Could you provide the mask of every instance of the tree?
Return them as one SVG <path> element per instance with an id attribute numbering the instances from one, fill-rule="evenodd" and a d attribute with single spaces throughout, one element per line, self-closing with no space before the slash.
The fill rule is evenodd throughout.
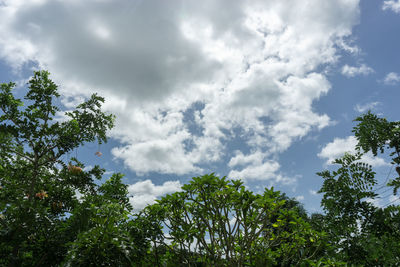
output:
<path id="1" fill-rule="evenodd" d="M 400 209 L 398 205 L 392 205 L 381 207 L 374 206 L 372 202 L 377 196 L 374 186 L 376 185 L 375 173 L 370 165 L 362 163 L 361 156 L 365 153 L 371 151 L 375 157 L 389 149 L 393 164 L 400 165 L 400 122 L 389 122 L 384 118 L 380 118 L 370 112 L 355 119 L 358 124 L 352 129 L 358 141 L 356 155 L 346 154 L 332 163 L 340 165 L 335 171 L 325 171 L 318 173 L 324 180 L 323 184 L 319 192 L 323 194 L 321 203 L 326 215 L 314 215 L 312 223 L 316 229 L 325 230 L 328 234 L 334 248 L 331 252 L 332 257 L 346 262 L 350 264 L 373 266 L 392 266 L 399 263 L 400 247 L 399 243 L 400 237 L 399 227 L 400 223 Z M 395 194 L 400 185 L 400 177 L 397 177 L 387 185 L 394 187 Z M 396 166 L 396 172 L 400 175 L 400 167 Z"/>
<path id="2" fill-rule="evenodd" d="M 132 207 L 129 202 L 127 187 L 121 182 L 122 174 L 116 174 L 98 188 L 98 194 L 90 195 L 86 195 L 80 205 L 76 206 L 72 212 L 72 216 L 65 222 L 65 232 L 71 233 L 79 232 L 76 239 L 69 244 L 69 249 L 65 264 L 69 266 L 131 266 L 134 264 L 139 265 L 146 257 L 149 248 L 148 241 L 142 236 L 137 233 L 137 229 L 144 229 L 143 225 L 129 217 Z"/>
<path id="3" fill-rule="evenodd" d="M 372 152 L 374 156 L 377 156 L 378 152 L 383 153 L 388 149 L 392 158 L 392 164 L 397 165 L 395 169 L 397 173 L 398 177 L 393 180 L 389 185 L 394 187 L 394 194 L 396 194 L 398 189 L 400 186 L 400 121 L 392 122 L 388 122 L 386 118 L 380 118 L 369 111 L 369 112 L 355 119 L 355 121 L 359 122 L 357 126 L 354 127 L 353 131 L 358 141 L 357 148 L 360 151 L 366 153 L 370 151 Z"/>
<path id="4" fill-rule="evenodd" d="M 75 158 L 68 162 L 63 161 L 63 156 L 87 142 L 96 141 L 100 143 L 107 141 L 106 131 L 113 127 L 114 116 L 105 114 L 101 110 L 101 105 L 103 98 L 94 94 L 85 102 L 77 106 L 74 111 L 65 113 L 67 119 L 63 121 L 58 121 L 54 119 L 60 109 L 54 104 L 59 95 L 56 84 L 49 79 L 49 73 L 45 71 L 36 71 L 29 82 L 28 91 L 24 98 L 25 103 L 20 99 L 15 98 L 13 92 L 16 83 L 3 83 L 0 87 L 0 214 L 0 253 L 1 263 L 7 265 L 26 265 L 31 266 L 49 263 L 53 264 L 61 261 L 67 249 L 65 242 L 59 237 L 61 222 L 65 220 L 66 214 L 74 210 L 79 203 L 75 195 L 76 190 L 85 193 L 95 192 L 96 186 L 93 179 L 100 179 L 104 171 L 98 165 L 89 171 L 83 171 L 84 165 Z"/>
<path id="5" fill-rule="evenodd" d="M 201 264 L 209 266 L 266 266 L 275 264 L 292 265 L 308 262 L 322 256 L 318 252 L 325 250 L 324 234 L 314 230 L 298 214 L 297 210 L 285 208 L 286 202 L 280 193 L 271 189 L 266 189 L 262 195 L 255 194 L 244 187 L 242 181 L 228 180 L 211 174 L 199 177 L 195 177 L 178 192 L 166 196 L 156 203 L 144 209 L 143 216 L 147 217 L 156 214 L 160 221 L 160 225 L 165 226 L 164 234 L 153 240 L 153 251 L 158 253 L 157 246 L 167 248 L 163 259 L 157 254 L 159 262 L 173 262 L 177 265 L 192 265 Z"/>
<path id="6" fill-rule="evenodd" d="M 323 194 L 321 205 L 326 213 L 325 220 L 319 221 L 324 224 L 324 230 L 328 232 L 331 241 L 335 246 L 334 253 L 342 256 L 339 260 L 350 261 L 356 258 L 364 260 L 368 254 L 360 240 L 364 235 L 363 230 L 365 225 L 368 221 L 375 210 L 374 206 L 366 200 L 373 199 L 376 195 L 372 190 L 376 183 L 371 166 L 359 161 L 362 155 L 355 156 L 350 154 L 346 154 L 342 158 L 336 159 L 333 163 L 341 165 L 338 170 L 331 172 L 327 170 L 317 174 L 325 180 L 319 192 Z"/>
<path id="7" fill-rule="evenodd" d="M 320 191 L 323 195 L 321 204 L 326 214 L 315 214 L 309 217 L 299 203 L 272 188 L 256 194 L 246 189 L 241 181 L 220 178 L 212 174 L 195 177 L 178 192 L 166 196 L 138 213 L 133 213 L 126 185 L 122 183 L 122 174 L 117 173 L 99 186 L 94 179 L 101 179 L 105 170 L 97 166 L 89 170 L 76 158 L 68 159 L 65 155 L 88 142 L 107 142 L 106 132 L 113 126 L 114 116 L 101 111 L 102 97 L 95 94 L 72 111 L 64 113 L 65 119 L 56 121 L 57 112 L 61 112 L 55 101 L 59 98 L 57 87 L 49 78 L 49 72 L 37 71 L 31 79 L 23 101 L 14 96 L 15 83 L 0 84 L 0 266 L 37 266 L 41 265 L 84 266 L 174 266 L 178 265 L 199 266 L 268 266 L 285 265 L 337 266 L 342 264 L 394 266 L 400 261 L 400 209 L 397 204 L 378 208 L 370 203 L 378 195 L 374 192 L 375 174 L 370 165 L 361 162 L 362 153 L 370 151 L 375 155 L 389 151 L 399 177 L 390 182 L 395 194 L 400 186 L 400 122 L 389 122 L 369 112 L 355 120 L 359 123 L 353 130 L 358 140 L 357 155 L 347 154 L 334 162 L 340 166 L 335 171 L 324 171 L 318 174 L 325 180 Z M 77 191 L 83 196 L 78 200 Z"/>

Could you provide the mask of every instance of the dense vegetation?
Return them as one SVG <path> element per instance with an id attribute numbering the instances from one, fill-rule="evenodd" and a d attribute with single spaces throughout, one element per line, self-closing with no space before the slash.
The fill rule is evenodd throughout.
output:
<path id="1" fill-rule="evenodd" d="M 87 142 L 107 142 L 106 131 L 113 127 L 114 116 L 101 112 L 102 97 L 95 95 L 61 119 L 55 119 L 58 108 L 54 103 L 59 96 L 56 85 L 50 80 L 47 71 L 35 72 L 29 83 L 29 89 L 23 101 L 14 97 L 14 82 L 0 85 L 0 265 L 5 266 L 248 266 L 339 266 L 343 265 L 392 266 L 400 263 L 400 221 L 399 206 L 389 205 L 377 209 L 370 201 L 378 196 L 373 189 L 377 182 L 372 167 L 360 161 L 362 154 L 371 151 L 376 156 L 387 151 L 391 156 L 394 169 L 400 174 L 400 122 L 390 122 L 371 113 L 359 117 L 354 132 L 358 140 L 358 154 L 348 155 L 336 160 L 337 170 L 317 173 L 324 181 L 321 189 L 323 214 L 308 215 L 298 202 L 273 189 L 266 188 L 263 194 L 255 194 L 244 187 L 241 181 L 217 177 L 213 174 L 195 177 L 178 192 L 166 196 L 138 213 L 133 213 L 126 185 L 122 183 L 123 174 L 115 174 L 103 184 L 97 185 L 95 181 L 102 178 L 105 170 L 97 166 L 86 172 L 83 162 L 64 156 Z M 400 176 L 385 185 L 396 194 L 400 185 Z M 84 196 L 78 200 L 77 191 Z"/>

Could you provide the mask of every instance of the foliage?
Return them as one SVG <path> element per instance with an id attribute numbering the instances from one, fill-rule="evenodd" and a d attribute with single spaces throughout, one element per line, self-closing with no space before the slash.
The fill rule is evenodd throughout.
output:
<path id="1" fill-rule="evenodd" d="M 134 259 L 137 248 L 133 246 L 134 243 L 129 233 L 129 214 L 132 209 L 127 196 L 127 186 L 121 182 L 122 175 L 118 174 L 114 174 L 111 178 L 98 188 L 99 194 L 88 195 L 84 196 L 81 204 L 75 207 L 71 215 L 65 223 L 68 232 L 78 232 L 77 238 L 69 244 L 70 249 L 67 256 L 66 264 L 74 266 L 102 266 L 119 265 L 128 266 L 132 264 L 131 260 Z"/>
<path id="2" fill-rule="evenodd" d="M 26 104 L 20 99 L 14 97 L 13 91 L 15 83 L 1 84 L 0 90 L 0 145 L 0 209 L 1 215 L 0 244 L 0 257 L 5 265 L 25 265 L 30 266 L 61 262 L 67 249 L 61 236 L 59 235 L 66 216 L 79 204 L 74 192 L 88 193 L 95 192 L 96 186 L 93 179 L 100 179 L 104 171 L 98 165 L 89 171 L 70 172 L 67 165 L 79 166 L 82 170 L 85 166 L 74 157 L 67 163 L 63 161 L 63 156 L 87 142 L 97 141 L 101 143 L 107 141 L 106 130 L 113 126 L 114 117 L 103 113 L 100 108 L 104 99 L 96 95 L 92 95 L 89 100 L 77 106 L 74 111 L 65 113 L 66 119 L 62 121 L 54 119 L 59 109 L 54 103 L 59 96 L 56 85 L 49 78 L 49 73 L 45 71 L 35 72 L 28 85 L 29 89 L 24 98 Z"/>
<path id="3" fill-rule="evenodd" d="M 353 130 L 358 141 L 356 155 L 345 154 L 341 159 L 336 159 L 333 163 L 339 165 L 338 169 L 332 172 L 326 171 L 318 173 L 324 180 L 323 184 L 319 192 L 323 194 L 321 204 L 327 215 L 314 215 L 312 218 L 315 229 L 327 231 L 334 249 L 330 253 L 333 258 L 355 265 L 380 266 L 390 266 L 397 265 L 399 261 L 400 249 L 399 241 L 400 237 L 398 229 L 400 217 L 399 206 L 392 206 L 377 208 L 372 203 L 377 196 L 374 189 L 376 183 L 375 174 L 371 166 L 361 161 L 361 155 L 370 151 L 377 157 L 378 152 L 383 153 L 387 149 L 391 149 L 392 164 L 400 164 L 399 152 L 400 139 L 399 122 L 390 122 L 369 112 L 356 119 L 358 123 Z M 394 186 L 395 193 L 399 185 L 399 178 L 395 178 L 388 186 Z M 400 174 L 398 165 L 395 170 Z"/>
<path id="4" fill-rule="evenodd" d="M 101 112 L 102 97 L 94 95 L 71 111 L 63 113 L 55 103 L 60 96 L 47 71 L 39 71 L 29 80 L 28 91 L 22 101 L 14 96 L 15 83 L 0 84 L 0 266 L 266 266 L 396 266 L 400 260 L 400 207 L 394 204 L 378 208 L 370 203 L 378 196 L 373 189 L 376 184 L 375 173 L 370 165 L 361 162 L 362 154 L 371 151 L 375 156 L 388 150 L 399 176 L 389 183 L 395 194 L 400 186 L 400 122 L 390 122 L 369 112 L 358 118 L 353 131 L 358 140 L 356 155 L 347 154 L 334 162 L 338 167 L 334 170 L 317 173 L 325 180 L 319 192 L 323 194 L 321 204 L 325 214 L 308 215 L 300 203 L 273 189 L 266 188 L 262 194 L 257 194 L 245 188 L 241 181 L 218 177 L 212 174 L 195 177 L 178 192 L 166 196 L 135 214 L 129 200 L 127 186 L 122 181 L 123 175 L 117 173 L 100 185 L 95 181 L 102 178 L 105 170 L 96 165 L 90 171 L 76 158 L 64 157 L 70 152 L 88 142 L 107 142 L 106 131 L 113 127 L 114 116 Z"/>
<path id="5" fill-rule="evenodd" d="M 368 252 L 363 249 L 363 245 L 359 241 L 363 234 L 362 230 L 364 225 L 369 219 L 374 210 L 374 206 L 366 200 L 372 199 L 377 195 L 371 191 L 376 182 L 374 178 L 374 173 L 369 165 L 358 161 L 361 156 L 356 156 L 348 154 L 333 162 L 340 165 L 339 169 L 333 172 L 325 171 L 318 174 L 325 180 L 319 192 L 323 194 L 321 205 L 326 212 L 325 220 L 326 224 L 323 229 L 329 233 L 331 242 L 335 244 L 335 253 L 340 252 L 343 260 L 347 261 L 351 258 L 358 257 L 365 258 Z"/>
<path id="6" fill-rule="evenodd" d="M 295 209 L 284 208 L 286 201 L 281 199 L 280 193 L 271 189 L 266 189 L 262 195 L 255 194 L 244 187 L 242 181 L 228 180 L 211 174 L 199 177 L 195 177 L 187 184 L 182 187 L 182 191 L 164 197 L 154 205 L 147 207 L 143 213 L 144 216 L 151 216 L 156 211 L 167 233 L 154 243 L 167 248 L 169 258 L 159 261 L 175 259 L 177 264 L 193 265 L 201 263 L 210 266 L 228 266 L 261 265 L 265 266 L 274 264 L 295 265 L 310 259 L 315 259 L 318 252 L 325 247 L 324 234 L 314 230 L 300 217 Z"/>
<path id="7" fill-rule="evenodd" d="M 357 126 L 353 130 L 358 140 L 357 148 L 366 152 L 371 151 L 375 157 L 379 153 L 377 152 L 383 153 L 388 149 L 392 158 L 392 164 L 397 164 L 396 170 L 398 177 L 392 181 L 389 185 L 394 187 L 394 194 L 396 194 L 400 184 L 400 122 L 389 122 L 384 118 L 380 118 L 373 114 L 369 110 L 369 112 L 355 119 L 355 121 L 359 122 Z"/>

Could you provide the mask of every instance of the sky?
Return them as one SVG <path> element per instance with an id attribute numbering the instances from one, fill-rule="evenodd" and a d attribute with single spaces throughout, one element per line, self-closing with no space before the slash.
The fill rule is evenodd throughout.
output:
<path id="1" fill-rule="evenodd" d="M 192 177 L 210 173 L 235 179 L 242 179 L 247 187 L 257 193 L 262 193 L 265 187 L 273 187 L 300 201 L 310 213 L 321 210 L 319 190 L 323 180 L 315 173 L 327 169 L 333 169 L 332 160 L 354 150 L 356 141 L 351 131 L 356 117 L 370 110 L 392 121 L 399 121 L 400 77 L 400 0 L 381 1 L 353 0 L 253 0 L 202 0 L 86 0 L 0 0 L 0 82 L 17 81 L 16 93 L 22 95 L 26 82 L 35 70 L 46 69 L 59 87 L 64 110 L 70 110 L 94 92 L 105 97 L 104 111 L 116 114 L 116 126 L 109 134 L 110 142 L 102 145 L 88 144 L 65 157 L 76 156 L 89 167 L 98 164 L 107 169 L 106 177 L 116 172 L 124 173 L 134 208 L 138 210 L 163 195 L 175 192 Z M 384 155 L 377 157 L 367 154 L 363 160 L 373 165 L 380 185 L 394 176 L 389 159 Z M 373 203 L 382 206 L 397 199 L 388 191 L 377 191 L 382 196 Z M 100 158 L 93 154 L 98 151 L 103 152 Z"/>

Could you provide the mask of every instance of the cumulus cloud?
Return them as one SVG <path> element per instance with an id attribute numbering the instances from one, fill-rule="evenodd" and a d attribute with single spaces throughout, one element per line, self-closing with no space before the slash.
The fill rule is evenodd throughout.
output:
<path id="1" fill-rule="evenodd" d="M 337 61 L 339 49 L 349 47 L 344 40 L 351 35 L 352 28 L 359 20 L 359 0 L 253 1 L 212 1 L 153 0 L 147 1 L 45 1 L 6 0 L 0 10 L 0 57 L 17 70 L 29 62 L 36 62 L 38 66 L 49 69 L 60 84 L 66 105 L 75 103 L 77 99 L 96 91 L 106 98 L 105 108 L 117 115 L 116 127 L 111 135 L 122 143 L 111 152 L 139 175 L 153 171 L 161 173 L 182 174 L 202 171 L 200 167 L 213 162 L 231 162 L 231 175 L 245 176 L 250 179 L 265 177 L 277 181 L 288 181 L 279 169 L 279 154 L 289 148 L 293 142 L 307 135 L 310 131 L 322 129 L 331 123 L 329 117 L 314 110 L 312 104 L 329 91 L 330 85 L 321 68 Z M 229 143 L 239 139 L 244 148 L 255 153 L 256 162 L 239 164 L 238 154 L 229 150 Z"/>
<path id="2" fill-rule="evenodd" d="M 237 170 L 232 170 L 229 174 L 230 177 L 246 179 L 258 179 L 263 180 L 276 179 L 275 175 L 276 171 L 278 171 L 280 167 L 279 163 L 275 161 L 268 161 L 266 162 L 251 164 L 239 171 Z"/>
<path id="3" fill-rule="evenodd" d="M 369 110 L 371 110 L 375 108 L 376 107 L 382 103 L 378 102 L 368 102 L 370 103 L 361 104 L 357 104 L 354 108 L 354 110 L 360 113 L 363 113 Z"/>
<path id="4" fill-rule="evenodd" d="M 391 73 L 388 73 L 385 77 L 383 81 L 384 84 L 389 85 L 395 85 L 400 82 L 400 75 L 394 72 L 389 72 Z"/>
<path id="5" fill-rule="evenodd" d="M 326 164 L 331 165 L 334 160 L 343 156 L 346 152 L 348 153 L 355 154 L 356 150 L 355 148 L 358 142 L 355 136 L 349 136 L 345 138 L 336 138 L 331 142 L 325 145 L 317 156 L 323 159 L 326 159 Z M 370 151 L 362 156 L 361 161 L 366 163 L 375 167 L 386 166 L 390 165 L 382 158 L 378 157 L 374 157 Z"/>
<path id="6" fill-rule="evenodd" d="M 182 184 L 178 181 L 169 181 L 165 182 L 161 185 L 156 185 L 150 180 L 144 180 L 128 186 L 128 191 L 130 195 L 130 201 L 133 206 L 134 210 L 138 211 L 141 210 L 148 205 L 154 203 L 156 199 L 165 195 L 173 193 L 181 190 Z"/>
<path id="7" fill-rule="evenodd" d="M 264 160 L 269 157 L 264 153 L 260 151 L 254 151 L 246 155 L 245 155 L 240 151 L 236 151 L 236 155 L 229 160 L 228 166 L 232 168 L 229 174 L 229 176 L 236 179 L 251 180 L 265 180 L 274 183 L 290 184 L 296 181 L 296 177 L 287 177 L 279 173 L 280 165 L 277 161 L 273 160 Z"/>
<path id="8" fill-rule="evenodd" d="M 363 75 L 365 76 L 374 72 L 374 70 L 370 67 L 366 66 L 368 65 L 363 64 L 357 67 L 351 66 L 350 66 L 346 64 L 346 65 L 343 66 L 341 72 L 342 74 L 348 77 L 354 77 L 358 75 Z"/>
<path id="9" fill-rule="evenodd" d="M 396 13 L 400 13 L 400 0 L 394 1 L 396 0 L 391 0 L 387 1 L 384 1 L 382 7 L 383 10 L 389 10 L 387 9 L 391 10 Z"/>

